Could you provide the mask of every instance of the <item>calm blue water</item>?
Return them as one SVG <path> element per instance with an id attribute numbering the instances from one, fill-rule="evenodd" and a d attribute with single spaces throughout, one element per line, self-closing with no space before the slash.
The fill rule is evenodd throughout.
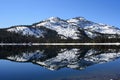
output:
<path id="1" fill-rule="evenodd" d="M 118 54 L 115 58 L 111 57 L 109 57 L 113 60 L 111 61 L 105 62 L 104 63 L 103 58 L 101 63 L 96 63 L 88 65 L 88 63 L 86 64 L 87 66 L 82 69 L 78 68 L 71 68 L 68 66 L 62 66 L 61 68 L 52 70 L 48 68 L 48 63 L 47 66 L 43 65 L 39 65 L 34 62 L 32 62 L 33 59 L 29 61 L 17 61 L 17 59 L 11 60 L 13 61 L 8 60 L 8 56 L 6 55 L 5 54 L 9 54 L 8 53 L 4 53 L 4 55 L 5 56 L 2 56 L 3 52 L 4 51 L 1 51 L 2 53 L 0 56 L 0 57 L 4 59 L 0 59 L 0 80 L 120 80 L 120 61 Z M 60 54 L 64 54 L 63 51 L 61 52 L 63 53 L 57 52 L 60 53 L 53 57 L 51 57 L 41 61 L 42 62 L 46 60 L 46 61 L 50 60 L 51 61 L 53 61 L 53 59 Z M 71 61 L 66 58 L 64 61 L 65 62 L 66 60 L 66 64 L 70 65 L 69 64 L 70 62 Z M 69 55 L 73 54 L 71 53 L 73 51 L 69 51 L 72 49 L 69 49 L 65 54 L 71 54 Z M 23 56 L 21 52 L 20 56 L 17 52 L 17 58 L 21 56 L 23 57 L 25 54 Z M 33 49 L 33 52 L 28 51 L 27 55 L 29 52 L 31 55 L 34 51 Z M 99 59 L 104 57 L 102 54 L 102 57 L 99 56 Z M 84 65 L 83 64 L 83 63 L 85 64 L 86 63 L 85 61 L 80 64 Z M 59 64 L 65 65 L 61 62 L 59 62 Z M 113 55 L 114 53 L 114 49 L 112 51 Z M 98 55 L 94 55 L 95 58 Z M 16 52 L 14 55 L 15 56 L 16 56 Z M 67 64 L 67 60 L 69 61 Z M 56 67 L 60 66 L 62 65 L 59 65 Z M 104 53 L 106 54 L 108 54 L 108 53 Z M 77 62 L 74 60 L 73 60 L 73 61 Z M 89 62 L 90 63 L 94 61 Z M 93 50 L 92 52 L 94 53 Z M 116 53 L 119 54 L 118 52 Z M 109 54 L 111 55 L 110 52 Z M 13 57 L 13 54 L 11 54 L 12 55 Z M 36 61 L 38 60 L 37 58 Z M 76 55 L 78 55 L 77 53 Z M 65 59 L 65 55 L 64 56 Z M 73 56 L 75 55 L 71 55 Z M 40 56 L 39 58 L 41 58 Z M 27 57 L 26 59 L 28 59 Z M 52 60 L 50 59 L 52 58 Z M 81 59 L 80 57 L 79 59 Z M 58 64 L 58 62 L 56 63 Z M 79 66 L 80 68 L 80 65 Z"/>
<path id="2" fill-rule="evenodd" d="M 107 80 L 114 79 L 112 80 L 120 79 L 120 59 L 118 59 L 118 60 L 104 64 L 94 65 L 85 69 L 85 70 L 80 71 L 78 70 L 69 69 L 67 68 L 61 69 L 57 71 L 51 71 L 42 67 L 41 67 L 37 65 L 35 65 L 31 63 L 19 63 L 6 60 L 0 60 L 0 80 L 62 80 L 66 79 L 66 80 L 70 79 L 71 80 L 75 79 L 77 80 L 77 79 L 81 80 L 85 79 L 83 80 Z"/>

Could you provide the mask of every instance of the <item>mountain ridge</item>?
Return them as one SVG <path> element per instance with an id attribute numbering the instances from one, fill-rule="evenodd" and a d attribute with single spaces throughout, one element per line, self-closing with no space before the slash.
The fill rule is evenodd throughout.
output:
<path id="1" fill-rule="evenodd" d="M 49 36 L 50 39 L 50 37 L 57 38 L 66 40 L 68 39 L 77 40 L 81 40 L 94 39 L 98 37 L 104 37 L 102 36 L 109 38 L 115 38 L 119 37 L 120 39 L 120 29 L 116 27 L 107 25 L 108 24 L 102 24 L 93 22 L 88 20 L 83 17 L 77 17 L 65 20 L 58 17 L 51 17 L 49 18 L 36 23 L 34 23 L 30 25 L 21 25 L 13 26 L 9 28 L 3 29 L 8 32 L 13 33 L 19 34 L 25 36 L 29 36 L 37 38 L 46 38 L 46 36 Z M 52 37 L 51 35 L 52 33 Z"/>

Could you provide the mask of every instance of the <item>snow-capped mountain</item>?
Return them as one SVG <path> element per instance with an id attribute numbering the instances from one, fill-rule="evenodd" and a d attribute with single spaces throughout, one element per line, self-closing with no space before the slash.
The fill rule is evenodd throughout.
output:
<path id="1" fill-rule="evenodd" d="M 89 21 L 82 17 L 75 17 L 77 18 L 70 19 L 66 21 L 74 25 L 81 27 L 86 30 L 93 31 L 91 32 L 96 32 L 106 34 L 120 34 L 120 29 L 114 27 L 106 24 L 97 23 L 90 21 Z"/>
<path id="2" fill-rule="evenodd" d="M 47 31 L 47 29 L 54 31 L 58 34 L 56 35 L 59 35 L 61 39 L 69 39 L 67 38 L 76 39 L 81 39 L 86 37 L 87 39 L 87 37 L 92 38 L 94 38 L 98 36 L 101 36 L 101 34 L 108 35 L 120 35 L 120 29 L 117 28 L 113 26 L 110 26 L 106 24 L 102 24 L 93 22 L 86 19 L 82 17 L 78 17 L 70 19 L 64 20 L 57 17 L 52 17 L 50 18 L 49 18 L 45 20 L 41 21 L 37 23 L 31 24 L 33 25 L 25 26 L 26 25 L 22 26 L 15 26 L 7 29 L 7 31 L 12 32 L 18 33 L 24 35 L 26 35 L 35 36 L 36 38 L 43 37 L 44 39 L 45 35 L 44 37 L 45 32 L 48 36 Z M 45 28 L 46 28 L 46 30 L 42 29 Z"/>
<path id="3" fill-rule="evenodd" d="M 96 37 L 97 36 L 94 32 L 105 34 L 120 34 L 120 29 L 116 28 L 116 27 L 105 24 L 97 23 L 87 20 L 83 17 L 75 17 L 77 18 L 73 18 L 66 21 L 74 25 L 81 27 L 85 30 L 85 32 L 88 36 L 92 38 L 92 37 Z"/>
<path id="4" fill-rule="evenodd" d="M 43 26 L 52 30 L 54 30 L 59 34 L 64 36 L 68 38 L 69 37 L 73 39 L 79 39 L 78 35 L 79 36 L 77 33 L 79 33 L 78 28 L 79 27 L 69 24 L 68 22 L 57 17 L 52 17 L 48 19 L 43 21 L 43 22 L 38 23 L 34 26 L 32 27 L 39 27 Z"/>

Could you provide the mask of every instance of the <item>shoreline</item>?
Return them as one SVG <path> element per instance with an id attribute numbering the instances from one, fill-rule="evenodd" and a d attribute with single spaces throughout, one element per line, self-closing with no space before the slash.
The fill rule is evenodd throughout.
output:
<path id="1" fill-rule="evenodd" d="M 9 45 L 7 46 L 12 45 L 10 46 L 14 45 L 12 46 L 17 45 L 15 46 L 19 45 L 23 46 L 22 45 L 24 46 L 25 45 L 33 46 L 32 45 L 34 46 L 45 45 L 52 45 L 50 46 L 54 45 L 58 46 L 56 45 L 79 45 L 77 46 L 82 45 L 120 45 L 120 43 L 0 43 L 1 46 L 6 45 L 6 46 Z"/>

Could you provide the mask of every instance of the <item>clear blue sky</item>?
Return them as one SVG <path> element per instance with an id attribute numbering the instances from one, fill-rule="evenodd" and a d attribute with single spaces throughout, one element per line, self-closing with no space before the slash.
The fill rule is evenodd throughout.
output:
<path id="1" fill-rule="evenodd" d="M 100 23 L 104 23 L 108 24 L 113 25 L 120 28 L 120 0 L 0 0 L 0 28 L 11 27 L 9 26 L 24 24 L 28 25 L 34 23 L 34 22 L 38 22 L 42 20 L 50 17 L 55 16 L 65 19 L 74 18 L 72 17 L 82 16 L 88 19 L 89 20 Z"/>

